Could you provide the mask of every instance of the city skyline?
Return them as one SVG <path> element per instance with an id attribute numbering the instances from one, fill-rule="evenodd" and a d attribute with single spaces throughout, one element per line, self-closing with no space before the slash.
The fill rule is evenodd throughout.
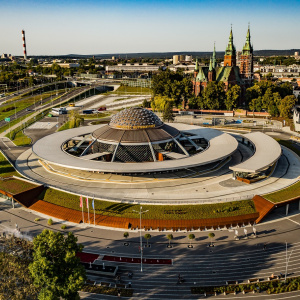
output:
<path id="1" fill-rule="evenodd" d="M 260 2 L 256 0 L 239 2 L 235 0 L 227 1 L 200 1 L 196 3 L 189 0 L 184 2 L 180 1 L 159 0 L 147 1 L 101 1 L 89 0 L 84 2 L 76 0 L 71 4 L 67 1 L 39 1 L 33 0 L 21 1 L 0 1 L 2 16 L 0 22 L 0 27 L 6 29 L 0 32 L 1 43 L 0 52 L 15 55 L 23 55 L 21 30 L 25 29 L 28 55 L 56 55 L 79 54 L 85 55 L 117 53 L 176 52 L 212 51 L 214 42 L 216 42 L 216 51 L 224 51 L 228 40 L 231 25 L 232 23 L 234 42 L 237 50 L 241 50 L 245 41 L 249 21 L 250 23 L 252 40 L 255 50 L 274 49 L 300 49 L 300 41 L 296 39 L 298 26 L 300 22 L 292 17 L 292 12 L 300 8 L 300 3 L 296 1 L 272 1 Z"/>

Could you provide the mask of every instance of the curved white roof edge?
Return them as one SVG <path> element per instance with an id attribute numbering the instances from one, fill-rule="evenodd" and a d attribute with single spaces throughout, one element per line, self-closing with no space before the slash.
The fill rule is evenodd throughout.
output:
<path id="1" fill-rule="evenodd" d="M 255 132 L 246 134 L 241 137 L 243 137 L 251 142 L 255 147 L 255 154 L 245 161 L 241 163 L 234 166 L 230 167 L 231 170 L 238 172 L 244 172 L 255 173 L 260 171 L 266 168 L 276 162 L 280 158 L 282 151 L 280 144 L 275 140 L 271 137 L 261 132 Z"/>
<path id="2" fill-rule="evenodd" d="M 229 156 L 237 150 L 238 144 L 237 140 L 230 135 L 217 130 L 197 126 L 178 123 L 169 124 L 181 131 L 189 132 L 193 134 L 198 135 L 208 141 L 209 146 L 206 150 L 195 155 L 180 159 L 154 162 L 132 163 L 111 162 L 93 161 L 84 160 L 66 153 L 62 149 L 62 145 L 68 140 L 76 136 L 88 134 L 99 128 L 100 125 L 86 126 L 67 130 L 55 133 L 45 137 L 37 141 L 32 148 L 33 153 L 42 159 L 50 163 L 69 168 L 90 171 L 113 173 L 141 173 L 165 171 L 188 168 L 211 163 L 225 158 Z"/>

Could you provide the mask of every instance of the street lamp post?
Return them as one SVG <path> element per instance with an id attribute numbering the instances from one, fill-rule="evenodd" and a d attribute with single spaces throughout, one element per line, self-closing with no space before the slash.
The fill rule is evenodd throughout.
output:
<path id="1" fill-rule="evenodd" d="M 140 206 L 140 211 L 133 210 L 133 212 L 139 213 L 140 215 L 140 245 L 141 261 L 141 272 L 143 272 L 142 262 L 143 254 L 142 239 L 142 214 L 148 212 L 148 210 L 144 211 L 142 211 L 142 206 Z"/>

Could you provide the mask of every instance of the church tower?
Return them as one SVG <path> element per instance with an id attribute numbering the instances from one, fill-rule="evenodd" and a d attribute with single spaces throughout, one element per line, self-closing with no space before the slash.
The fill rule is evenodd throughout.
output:
<path id="1" fill-rule="evenodd" d="M 231 29 L 229 38 L 229 42 L 226 48 L 224 59 L 224 67 L 229 66 L 236 66 L 236 49 L 233 43 L 233 39 L 232 28 Z"/>
<path id="2" fill-rule="evenodd" d="M 250 34 L 250 28 L 248 25 L 248 28 L 245 45 L 244 45 L 240 59 L 240 73 L 247 86 L 251 86 L 252 85 L 253 77 L 253 46 L 251 45 Z"/>

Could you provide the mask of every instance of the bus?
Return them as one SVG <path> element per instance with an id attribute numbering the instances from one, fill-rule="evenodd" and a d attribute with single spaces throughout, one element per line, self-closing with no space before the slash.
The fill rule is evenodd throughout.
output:
<path id="1" fill-rule="evenodd" d="M 67 111 L 65 107 L 61 107 L 59 108 L 52 108 L 51 113 L 54 117 L 55 116 L 63 114 L 67 114 Z"/>

